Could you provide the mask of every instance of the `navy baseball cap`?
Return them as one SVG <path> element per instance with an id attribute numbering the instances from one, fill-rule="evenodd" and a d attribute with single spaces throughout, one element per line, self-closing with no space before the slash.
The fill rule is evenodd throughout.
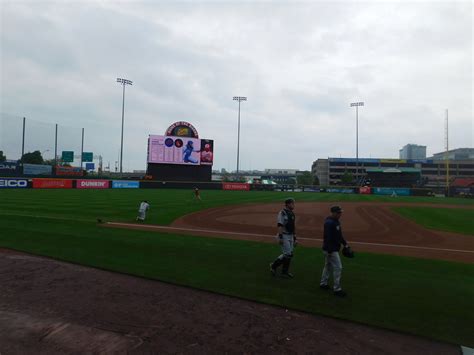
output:
<path id="1" fill-rule="evenodd" d="M 334 213 L 342 213 L 343 211 L 341 207 L 339 206 L 332 206 L 330 209 L 331 212 Z"/>
<path id="2" fill-rule="evenodd" d="M 288 204 L 293 203 L 296 201 L 292 198 L 288 198 L 285 200 L 285 204 Z"/>

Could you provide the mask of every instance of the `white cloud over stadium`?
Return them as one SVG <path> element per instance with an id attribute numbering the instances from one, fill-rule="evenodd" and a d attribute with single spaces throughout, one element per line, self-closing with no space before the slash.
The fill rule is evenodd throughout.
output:
<path id="1" fill-rule="evenodd" d="M 203 137 L 215 140 L 215 168 L 235 169 L 237 138 L 237 103 L 231 99 L 237 95 L 249 97 L 242 103 L 241 148 L 241 169 L 286 168 L 310 169 L 311 163 L 318 157 L 353 157 L 355 153 L 355 111 L 348 106 L 352 101 L 365 101 L 365 106 L 360 111 L 359 138 L 359 157 L 397 158 L 399 148 L 408 143 L 427 145 L 428 155 L 444 150 L 444 110 L 449 107 L 451 148 L 473 147 L 472 2 L 442 2 L 257 2 L 214 1 L 210 2 L 112 2 L 108 1 L 66 2 L 8 1 L 1 2 L 1 58 L 0 107 L 3 117 L 21 117 L 71 127 L 85 127 L 87 134 L 87 150 L 104 155 L 104 162 L 117 160 L 120 142 L 122 91 L 116 80 L 117 76 L 134 80 L 126 95 L 124 169 L 145 169 L 147 134 L 162 134 L 171 123 L 183 120 L 191 122 Z"/>

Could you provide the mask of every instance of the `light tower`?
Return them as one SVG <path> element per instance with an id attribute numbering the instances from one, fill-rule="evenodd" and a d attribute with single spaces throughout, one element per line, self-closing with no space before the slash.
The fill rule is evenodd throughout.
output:
<path id="1" fill-rule="evenodd" d="M 122 112 L 122 122 L 121 137 L 121 141 L 120 160 L 120 172 L 122 175 L 122 171 L 123 161 L 122 163 L 123 157 L 123 144 L 124 124 L 124 111 L 125 91 L 125 86 L 127 85 L 131 85 L 134 83 L 133 82 L 127 79 L 119 78 L 117 78 L 117 82 L 123 85 L 123 93 Z"/>
<path id="2" fill-rule="evenodd" d="M 239 173 L 239 157 L 240 139 L 240 105 L 241 101 L 246 101 L 247 99 L 247 97 L 239 96 L 235 96 L 234 95 L 233 100 L 238 101 L 239 104 L 238 109 L 238 135 L 237 154 L 237 167 L 236 172 L 238 176 Z"/>
<path id="3" fill-rule="evenodd" d="M 364 106 L 364 102 L 355 102 L 350 104 L 350 107 L 356 107 L 356 181 L 358 181 L 358 139 L 358 107 L 360 106 Z"/>

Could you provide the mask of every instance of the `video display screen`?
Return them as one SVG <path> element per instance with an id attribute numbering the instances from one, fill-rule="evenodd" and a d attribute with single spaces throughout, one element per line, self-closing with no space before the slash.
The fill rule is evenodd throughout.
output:
<path id="1" fill-rule="evenodd" d="M 178 164 L 185 165 L 213 165 L 213 140 L 199 139 L 187 137 L 172 136 L 150 135 L 148 143 L 148 163 Z"/>

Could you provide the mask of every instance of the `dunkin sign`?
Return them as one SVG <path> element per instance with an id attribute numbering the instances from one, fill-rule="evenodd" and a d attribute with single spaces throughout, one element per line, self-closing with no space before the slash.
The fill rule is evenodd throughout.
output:
<path id="1" fill-rule="evenodd" d="M 76 188 L 81 189 L 105 189 L 109 188 L 110 181 L 106 180 L 76 180 Z"/>

